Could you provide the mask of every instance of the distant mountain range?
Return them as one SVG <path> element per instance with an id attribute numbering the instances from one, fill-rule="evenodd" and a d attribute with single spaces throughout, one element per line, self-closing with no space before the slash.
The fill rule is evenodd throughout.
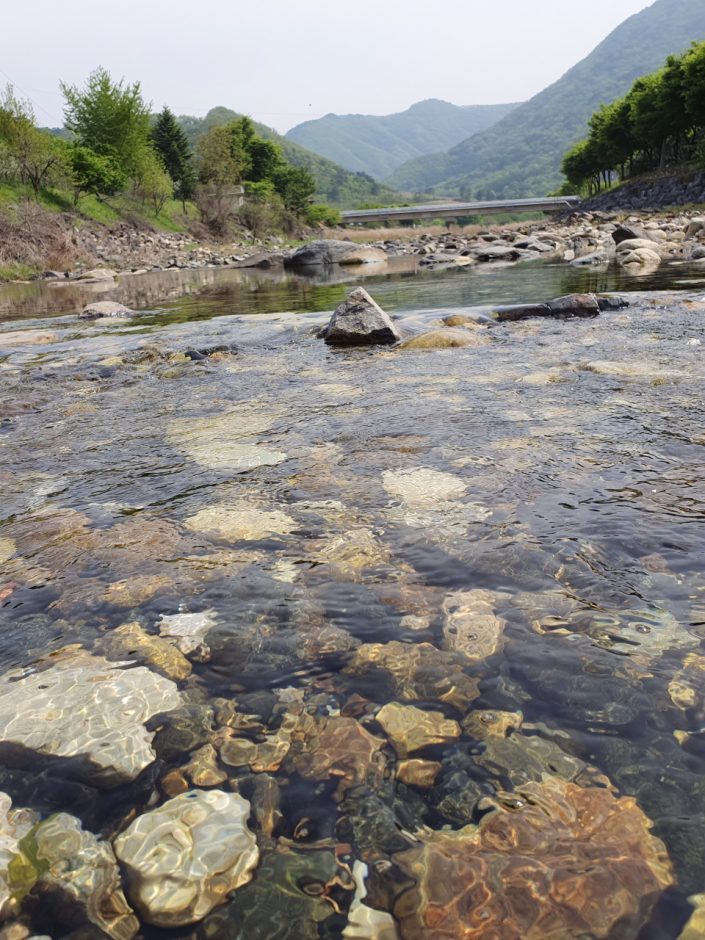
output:
<path id="1" fill-rule="evenodd" d="M 286 134 L 286 138 L 355 172 L 363 172 L 382 181 L 407 161 L 452 147 L 468 137 L 494 125 L 516 108 L 517 104 L 479 105 L 458 106 L 438 99 L 429 99 L 414 104 L 407 111 L 384 116 L 354 114 L 344 115 L 329 114 L 319 119 L 308 121 L 293 128 Z"/>
<path id="2" fill-rule="evenodd" d="M 601 103 L 608 103 L 627 92 L 634 79 L 657 69 L 670 54 L 683 52 L 693 41 L 705 40 L 705 0 L 657 0 L 650 7 L 626 20 L 587 56 L 560 79 L 488 129 L 475 134 L 445 152 L 414 159 L 393 172 L 385 181 L 394 188 L 406 192 L 431 192 L 463 199 L 508 198 L 544 195 L 561 185 L 560 164 L 564 153 L 586 134 L 587 120 Z"/>
<path id="3" fill-rule="evenodd" d="M 285 157 L 294 165 L 307 167 L 317 181 L 317 200 L 342 209 L 358 208 L 363 205 L 392 205 L 400 201 L 400 195 L 365 173 L 352 172 L 319 154 L 311 152 L 295 142 L 284 137 L 265 125 L 254 122 L 255 129 L 262 137 L 274 141 L 282 147 Z M 210 110 L 204 118 L 181 115 L 178 120 L 194 149 L 199 136 L 213 127 L 225 124 L 243 116 L 225 107 L 219 106 Z"/>

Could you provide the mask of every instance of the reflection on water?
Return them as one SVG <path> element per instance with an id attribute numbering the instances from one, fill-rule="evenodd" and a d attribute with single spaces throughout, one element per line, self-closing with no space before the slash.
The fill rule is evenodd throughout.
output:
<path id="1" fill-rule="evenodd" d="M 13 677 L 62 708 L 62 683 L 79 662 L 84 680 L 71 679 L 71 729 L 80 719 L 86 674 L 111 683 L 97 657 L 133 662 L 146 731 L 129 708 L 120 718 L 152 736 L 157 761 L 107 791 L 104 777 L 125 765 L 106 722 L 110 754 L 78 762 L 94 744 L 68 732 L 48 758 L 37 742 L 21 753 L 0 747 L 0 788 L 44 818 L 57 809 L 81 818 L 85 828 L 117 843 L 123 884 L 145 936 L 213 938 L 544 938 L 676 938 L 691 911 L 685 898 L 705 891 L 705 636 L 702 330 L 704 306 L 696 295 L 637 295 L 631 308 L 587 321 L 527 322 L 494 327 L 480 349 L 333 351 L 314 336 L 346 287 L 245 270 L 134 277 L 115 297 L 160 312 L 143 320 L 94 326 L 56 317 L 39 325 L 19 316 L 57 314 L 56 295 L 79 307 L 84 298 L 35 285 L 2 295 L 14 331 L 41 326 L 45 342 L 5 347 L 0 366 L 0 671 L 25 670 Z M 443 310 L 542 299 L 575 290 L 629 289 L 617 273 L 534 265 L 420 274 L 398 270 L 369 280 L 376 299 L 418 328 Z M 239 838 L 244 859 L 225 900 L 203 872 L 216 853 L 237 863 Z M 167 805 L 181 833 L 177 854 L 147 851 L 160 820 L 156 805 Z M 209 815 L 233 789 L 250 802 L 251 814 L 219 832 Z M 32 926 L 61 921 L 55 895 L 33 888 Z M 172 858 L 199 919 L 192 928 L 167 877 Z M 179 350 L 234 343 L 239 351 L 190 362 Z M 192 828 L 180 794 L 211 789 Z M 676 269 L 637 283 L 640 291 L 688 277 Z M 0 687 L 0 737 L 24 732 L 4 714 Z M 26 671 L 38 659 L 48 678 Z"/>

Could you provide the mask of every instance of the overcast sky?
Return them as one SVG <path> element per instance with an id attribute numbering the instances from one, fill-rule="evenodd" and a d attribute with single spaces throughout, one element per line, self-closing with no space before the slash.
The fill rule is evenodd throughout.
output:
<path id="1" fill-rule="evenodd" d="M 298 123 L 332 112 L 384 114 L 402 110 L 423 98 L 441 98 L 457 104 L 494 103 L 525 100 L 561 76 L 627 17 L 651 5 L 652 0 L 589 0 L 589 4 L 552 0 L 227 0 L 119 0 L 110 4 L 91 0 L 3 0 L 0 33 L 0 82 L 13 81 L 19 94 L 33 99 L 38 124 L 55 125 L 63 122 L 59 80 L 82 85 L 91 69 L 103 64 L 114 77 L 141 81 L 144 97 L 158 109 L 166 102 L 175 112 L 202 116 L 213 105 L 229 106 L 283 132 Z"/>

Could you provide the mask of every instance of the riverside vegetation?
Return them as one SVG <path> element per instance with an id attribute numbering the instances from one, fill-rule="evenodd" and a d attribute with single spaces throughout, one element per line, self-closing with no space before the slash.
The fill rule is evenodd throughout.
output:
<path id="1" fill-rule="evenodd" d="M 176 118 L 166 106 L 159 115 L 151 115 L 137 83 L 115 82 L 102 67 L 92 73 L 83 89 L 62 85 L 66 106 L 66 127 L 53 134 L 36 126 L 31 102 L 20 99 L 9 85 L 0 99 L 0 270 L 7 276 L 24 276 L 40 269 L 68 267 L 73 253 L 61 216 L 75 227 L 125 222 L 163 230 L 188 231 L 196 241 L 240 233 L 254 238 L 273 233 L 292 235 L 320 223 L 333 223 L 337 218 L 337 209 L 314 202 L 316 194 L 335 204 L 359 204 L 394 195 L 364 175 L 352 174 L 226 109 L 216 109 L 203 121 Z M 244 201 L 238 195 L 241 185 L 246 197 Z"/>

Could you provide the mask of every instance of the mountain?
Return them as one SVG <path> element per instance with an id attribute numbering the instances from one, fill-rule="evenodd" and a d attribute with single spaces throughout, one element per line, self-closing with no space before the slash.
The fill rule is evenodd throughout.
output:
<path id="1" fill-rule="evenodd" d="M 334 162 L 306 149 L 295 142 L 284 137 L 265 125 L 253 121 L 257 134 L 280 145 L 287 160 L 294 165 L 303 166 L 313 174 L 317 183 L 317 200 L 342 209 L 352 209 L 367 205 L 393 205 L 400 202 L 400 194 L 363 173 L 349 171 Z M 225 107 L 220 106 L 211 109 L 203 119 L 185 115 L 179 116 L 178 120 L 192 147 L 195 147 L 199 136 L 212 128 L 242 117 L 242 115 Z"/>
<path id="2" fill-rule="evenodd" d="M 406 111 L 384 116 L 352 114 L 346 115 L 329 114 L 322 118 L 305 122 L 290 130 L 285 137 L 312 151 L 336 162 L 348 170 L 366 173 L 378 179 L 384 179 L 405 162 L 414 158 L 452 147 L 466 138 L 495 124 L 515 108 L 515 104 L 457 106 L 435 98 L 415 103 Z"/>
<path id="3" fill-rule="evenodd" d="M 445 153 L 422 157 L 403 165 L 385 180 L 396 189 L 407 192 L 430 192 L 462 198 L 507 198 L 541 196 L 560 186 L 562 179 L 559 167 L 564 153 L 586 135 L 587 120 L 601 103 L 608 103 L 627 92 L 635 78 L 658 69 L 669 54 L 683 52 L 691 42 L 705 39 L 705 2 L 701 0 L 657 0 L 650 7 L 626 20 L 587 56 L 556 82 L 522 105 L 492 127 L 468 138 Z"/>

